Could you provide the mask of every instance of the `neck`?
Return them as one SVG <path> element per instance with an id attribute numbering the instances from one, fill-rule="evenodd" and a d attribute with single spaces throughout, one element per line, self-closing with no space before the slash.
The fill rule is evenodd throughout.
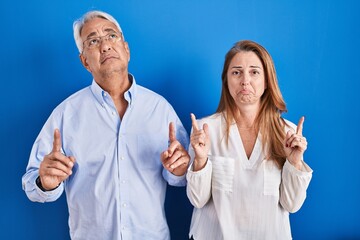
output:
<path id="1" fill-rule="evenodd" d="M 94 78 L 96 82 L 100 85 L 102 89 L 109 93 L 113 100 L 123 97 L 124 92 L 126 91 L 130 88 L 131 84 L 131 83 L 128 77 L 128 73 L 126 72 L 122 72 L 124 73 L 115 73 L 103 76 L 99 78 Z"/>
<path id="2" fill-rule="evenodd" d="M 125 100 L 124 93 L 130 88 L 131 84 L 127 72 L 125 73 L 127 74 L 112 74 L 102 78 L 99 81 L 95 80 L 106 92 L 108 92 L 112 99 L 115 105 L 121 120 L 124 115 L 128 105 L 128 102 Z"/>
<path id="3" fill-rule="evenodd" d="M 237 124 L 238 128 L 245 129 L 253 129 L 255 126 L 255 122 L 257 114 L 257 109 L 255 109 L 252 107 L 241 107 L 243 108 L 238 108 L 238 111 L 235 117 L 235 120 Z"/>

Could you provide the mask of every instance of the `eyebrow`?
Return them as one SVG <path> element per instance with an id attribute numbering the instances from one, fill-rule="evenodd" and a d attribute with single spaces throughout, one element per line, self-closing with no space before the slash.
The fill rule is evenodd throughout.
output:
<path id="1" fill-rule="evenodd" d="M 242 69 L 244 67 L 240 66 L 233 66 L 232 68 L 238 69 Z M 260 66 L 250 66 L 250 68 L 253 68 L 262 69 Z"/>
<path id="2" fill-rule="evenodd" d="M 107 28 L 103 30 L 108 33 L 114 32 L 112 33 L 117 33 L 117 31 L 112 28 Z M 94 37 L 97 35 L 97 32 L 92 32 L 85 38 L 88 39 Z"/>

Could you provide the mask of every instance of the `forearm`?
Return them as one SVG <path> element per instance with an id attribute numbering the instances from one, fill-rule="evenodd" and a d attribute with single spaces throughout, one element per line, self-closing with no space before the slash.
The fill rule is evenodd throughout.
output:
<path id="1" fill-rule="evenodd" d="M 187 195 L 189 199 L 193 206 L 197 208 L 201 208 L 207 203 L 211 196 L 211 183 L 212 169 L 212 165 L 210 161 L 208 161 L 202 169 L 198 171 L 194 171 L 193 166 L 194 165 L 191 165 L 186 177 L 187 179 Z"/>
<path id="2" fill-rule="evenodd" d="M 292 213 L 298 211 L 301 207 L 306 198 L 306 191 L 312 177 L 312 170 L 307 164 L 303 162 L 300 170 L 287 161 L 284 165 L 282 175 L 282 182 L 280 188 L 280 203 L 287 211 Z"/>

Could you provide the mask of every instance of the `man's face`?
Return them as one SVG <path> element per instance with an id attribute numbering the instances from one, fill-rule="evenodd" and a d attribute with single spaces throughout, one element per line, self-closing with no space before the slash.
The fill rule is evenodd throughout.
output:
<path id="1" fill-rule="evenodd" d="M 85 23 L 81 32 L 81 37 L 84 44 L 83 51 L 80 55 L 81 60 L 85 68 L 92 73 L 94 79 L 99 81 L 105 77 L 105 78 L 116 72 L 120 73 L 126 71 L 128 66 L 128 62 L 130 58 L 130 51 L 127 43 L 123 41 L 122 34 L 114 23 L 102 18 L 95 18 Z"/>

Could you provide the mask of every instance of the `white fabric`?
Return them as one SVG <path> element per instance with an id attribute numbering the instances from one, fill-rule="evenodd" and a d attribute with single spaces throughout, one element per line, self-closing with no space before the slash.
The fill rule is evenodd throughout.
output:
<path id="1" fill-rule="evenodd" d="M 211 140 L 211 148 L 206 166 L 200 171 L 194 172 L 191 165 L 187 174 L 187 195 L 194 208 L 189 236 L 193 236 L 194 240 L 246 239 L 273 240 L 292 239 L 289 220 L 289 212 L 295 212 L 300 209 L 306 197 L 306 191 L 312 176 L 312 169 L 304 163 L 302 171 L 297 170 L 287 160 L 282 170 L 277 167 L 274 161 L 265 160 L 262 150 L 262 145 L 259 135 L 249 160 L 247 157 L 236 124 L 231 125 L 228 147 L 226 143 L 225 120 L 221 114 L 215 114 L 198 121 L 199 126 L 203 126 L 204 122 L 208 124 Z M 194 152 L 191 146 L 189 150 L 192 161 L 194 158 Z M 295 131 L 296 125 L 287 121 Z"/>

